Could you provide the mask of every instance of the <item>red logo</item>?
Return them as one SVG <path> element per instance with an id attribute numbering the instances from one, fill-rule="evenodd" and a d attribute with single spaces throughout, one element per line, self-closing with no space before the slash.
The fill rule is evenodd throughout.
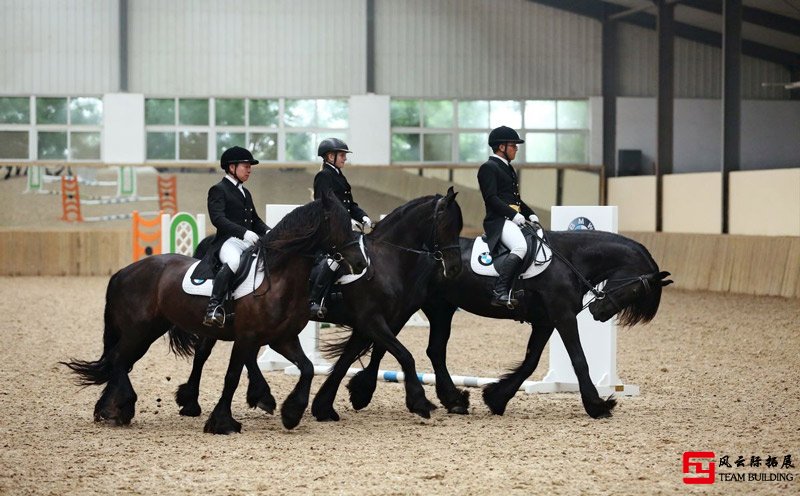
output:
<path id="1" fill-rule="evenodd" d="M 708 451 L 688 451 L 683 453 L 682 462 L 682 469 L 684 474 L 695 475 L 688 477 L 684 477 L 682 481 L 686 484 L 713 484 L 715 480 L 715 453 Z M 710 459 L 712 460 L 691 461 L 697 459 Z M 707 462 L 707 468 L 704 466 Z M 693 467 L 694 471 L 690 471 Z"/>

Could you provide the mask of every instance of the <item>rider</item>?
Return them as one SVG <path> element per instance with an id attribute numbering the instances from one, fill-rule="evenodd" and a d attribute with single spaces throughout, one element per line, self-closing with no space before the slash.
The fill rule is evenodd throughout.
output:
<path id="1" fill-rule="evenodd" d="M 499 242 L 509 248 L 510 253 L 502 267 L 497 267 L 499 275 L 494 287 L 491 304 L 497 306 L 515 307 L 518 302 L 510 293 L 514 280 L 522 269 L 522 263 L 528 246 L 520 229 L 526 222 L 526 218 L 532 222 L 540 222 L 532 209 L 522 201 L 520 196 L 517 175 L 511 163 L 516 156 L 519 144 L 524 143 L 516 131 L 506 126 L 501 126 L 490 131 L 488 143 L 494 154 L 479 168 L 478 175 L 479 186 L 485 203 L 486 213 L 483 223 L 490 251 L 494 253 Z"/>
<path id="2" fill-rule="evenodd" d="M 210 220 L 217 230 L 216 234 L 209 248 L 209 254 L 216 254 L 217 250 L 222 267 L 214 278 L 213 287 L 203 324 L 207 326 L 215 325 L 224 327 L 224 312 L 221 308 L 224 296 L 227 291 L 232 276 L 238 270 L 242 252 L 253 244 L 270 229 L 259 216 L 255 208 L 251 194 L 243 185 L 249 178 L 252 166 L 259 163 L 246 148 L 235 146 L 225 150 L 221 157 L 220 164 L 226 175 L 222 180 L 209 189 L 207 203 Z"/>
<path id="3" fill-rule="evenodd" d="M 351 152 L 345 142 L 337 138 L 327 138 L 320 142 L 317 155 L 323 159 L 322 169 L 316 175 L 314 179 L 314 199 L 319 199 L 329 192 L 333 193 L 342 203 L 350 214 L 351 218 L 369 228 L 373 228 L 373 222 L 353 199 L 350 185 L 341 170 L 345 165 L 347 160 L 347 154 Z M 324 318 L 327 312 L 326 308 L 322 305 L 322 301 L 330 286 L 333 282 L 339 265 L 334 259 L 326 258 L 322 263 L 312 287 L 310 297 L 310 311 L 312 318 Z"/>

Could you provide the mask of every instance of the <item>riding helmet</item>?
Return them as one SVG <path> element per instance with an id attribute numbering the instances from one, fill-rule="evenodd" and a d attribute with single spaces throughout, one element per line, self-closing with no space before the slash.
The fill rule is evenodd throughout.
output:
<path id="1" fill-rule="evenodd" d="M 347 144 L 343 141 L 337 138 L 328 138 L 320 142 L 318 149 L 318 156 L 324 158 L 327 153 L 332 152 L 338 152 L 340 151 L 348 153 L 352 153 L 349 149 Z"/>
<path id="2" fill-rule="evenodd" d="M 238 146 L 234 146 L 227 149 L 221 154 L 220 165 L 222 169 L 227 171 L 227 165 L 234 163 L 241 163 L 246 162 L 252 165 L 258 164 L 260 162 L 255 159 L 249 150 Z"/>
<path id="3" fill-rule="evenodd" d="M 488 142 L 489 146 L 492 147 L 505 143 L 523 143 L 525 142 L 514 129 L 506 126 L 501 126 L 492 130 L 489 135 Z"/>

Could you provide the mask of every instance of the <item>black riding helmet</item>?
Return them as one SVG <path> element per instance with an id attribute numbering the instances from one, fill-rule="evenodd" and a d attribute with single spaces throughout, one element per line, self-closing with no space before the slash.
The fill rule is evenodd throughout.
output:
<path id="1" fill-rule="evenodd" d="M 254 159 L 250 151 L 244 148 L 238 146 L 234 146 L 224 151 L 221 156 L 220 163 L 221 168 L 227 172 L 227 165 L 234 163 L 241 163 L 246 162 L 252 165 L 259 164 L 258 160 Z"/>
<path id="2" fill-rule="evenodd" d="M 318 150 L 318 156 L 324 159 L 327 153 L 332 152 L 339 152 L 352 153 L 349 149 L 347 144 L 343 141 L 337 138 L 328 138 L 319 143 Z"/>
<path id="3" fill-rule="evenodd" d="M 514 129 L 506 126 L 501 126 L 492 130 L 489 135 L 488 142 L 489 146 L 493 148 L 505 143 L 513 143 L 520 144 L 525 142 Z"/>

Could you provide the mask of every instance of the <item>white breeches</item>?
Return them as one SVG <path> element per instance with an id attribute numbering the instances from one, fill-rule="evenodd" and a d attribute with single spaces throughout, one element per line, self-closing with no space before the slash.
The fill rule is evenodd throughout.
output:
<path id="1" fill-rule="evenodd" d="M 230 237 L 222 246 L 219 253 L 219 259 L 223 264 L 227 264 L 234 273 L 238 270 L 242 252 L 251 246 L 251 244 L 241 239 L 234 237 Z"/>
<path id="2" fill-rule="evenodd" d="M 510 220 L 506 219 L 503 228 L 501 236 L 501 243 L 508 248 L 511 252 L 522 259 L 525 257 L 527 250 L 527 245 L 524 237 L 519 227 Z"/>

